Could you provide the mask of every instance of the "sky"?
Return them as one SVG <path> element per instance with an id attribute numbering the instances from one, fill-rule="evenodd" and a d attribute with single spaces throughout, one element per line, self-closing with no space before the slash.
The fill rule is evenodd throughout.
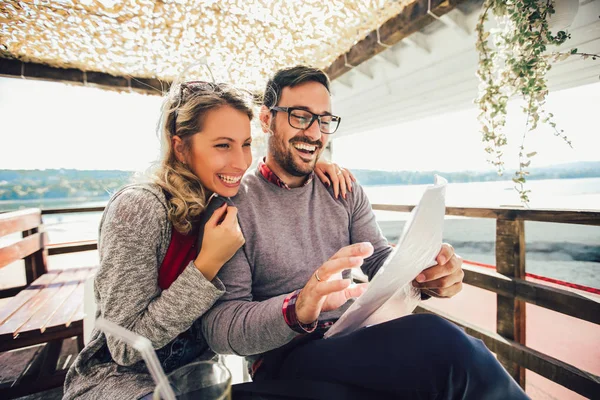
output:
<path id="1" fill-rule="evenodd" d="M 156 130 L 162 98 L 134 93 L 118 93 L 99 89 L 48 82 L 0 77 L 0 169 L 47 169 L 58 168 L 132 170 L 143 171 L 158 157 L 159 143 Z M 486 161 L 476 116 L 478 111 L 474 108 L 387 127 L 377 131 L 333 138 L 334 160 L 343 166 L 353 169 L 406 170 L 431 171 L 494 170 Z M 550 93 L 546 108 L 556 115 L 556 121 L 574 143 L 572 150 L 546 128 L 537 130 L 526 142 L 530 149 L 539 152 L 532 162 L 532 167 L 580 161 L 599 161 L 600 137 L 600 83 Z M 509 105 L 507 132 L 514 149 L 506 151 L 505 163 L 509 169 L 517 166 L 516 149 L 523 131 L 525 118 L 516 101 Z"/>
<path id="2" fill-rule="evenodd" d="M 161 104 L 161 97 L 130 93 L 120 93 L 94 88 L 67 85 L 60 83 L 10 78 L 0 78 L 0 119 L 2 123 L 0 138 L 0 169 L 42 169 L 65 168 L 84 169 L 145 170 L 158 155 L 159 143 L 156 130 Z"/>
<path id="3" fill-rule="evenodd" d="M 333 160 L 348 168 L 361 168 L 378 170 L 457 171 L 471 170 L 478 171 L 493 171 L 494 167 L 487 162 L 477 117 L 479 111 L 473 106 L 472 108 L 412 121 L 374 131 L 339 138 L 334 141 Z M 572 142 L 572 149 L 561 139 L 553 135 L 553 130 L 547 126 L 540 124 L 539 128 L 529 134 L 525 143 L 527 150 L 539 152 L 532 159 L 531 168 L 582 161 L 600 161 L 600 83 L 588 85 L 552 92 L 547 97 L 546 110 L 554 114 L 558 129 L 563 129 Z M 504 159 L 507 169 L 518 168 L 518 150 L 525 127 L 526 116 L 521 110 L 521 101 L 514 100 L 508 104 L 506 131 L 508 142 Z"/>

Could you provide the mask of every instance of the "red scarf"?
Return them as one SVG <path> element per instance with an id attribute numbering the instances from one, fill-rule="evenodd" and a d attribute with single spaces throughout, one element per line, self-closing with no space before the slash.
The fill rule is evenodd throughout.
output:
<path id="1" fill-rule="evenodd" d="M 197 248 L 198 230 L 194 230 L 187 235 L 180 233 L 173 226 L 171 240 L 166 255 L 159 270 L 158 283 L 162 290 L 168 289 L 171 285 L 183 271 L 191 261 L 195 259 L 197 255 Z"/>

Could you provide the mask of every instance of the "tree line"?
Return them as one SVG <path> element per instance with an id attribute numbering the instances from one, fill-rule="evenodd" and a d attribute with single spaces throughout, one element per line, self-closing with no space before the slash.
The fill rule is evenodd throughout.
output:
<path id="1" fill-rule="evenodd" d="M 108 199 L 112 193 L 122 186 L 133 181 L 134 177 L 134 171 L 56 169 L 46 170 L 0 170 L 0 200 L 26 200 L 76 198 L 97 199 Z M 511 179 L 514 172 L 508 171 L 502 176 L 498 176 L 495 171 L 483 172 L 466 171 L 460 172 L 416 171 L 384 171 L 361 169 L 351 170 L 362 186 L 377 185 L 398 185 L 431 184 L 435 173 L 442 175 L 452 183 L 498 181 Z M 530 179 L 558 179 L 600 177 L 600 162 L 582 162 L 546 168 L 532 169 Z"/>
<path id="2" fill-rule="evenodd" d="M 514 175 L 514 171 L 507 171 L 501 176 L 494 171 L 485 172 L 473 171 L 450 172 L 430 171 L 389 171 L 367 170 L 352 170 L 352 172 L 360 183 L 364 186 L 373 185 L 405 185 L 428 184 L 433 183 L 433 178 L 434 174 L 438 174 L 444 177 L 451 183 L 502 181 L 511 180 Z M 532 169 L 528 180 L 585 178 L 600 177 L 600 162 L 583 163 L 567 164 L 561 167 L 555 167 Z"/>
<path id="3" fill-rule="evenodd" d="M 59 170 L 0 170 L 0 200 L 24 200 L 47 199 L 76 198 L 87 198 L 94 199 L 109 198 L 111 193 L 123 185 L 131 182 L 134 173 L 130 171 L 116 171 L 104 170 L 88 171 L 65 169 Z"/>

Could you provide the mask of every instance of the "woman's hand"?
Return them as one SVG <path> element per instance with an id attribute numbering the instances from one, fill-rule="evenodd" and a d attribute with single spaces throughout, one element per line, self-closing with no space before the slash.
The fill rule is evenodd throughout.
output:
<path id="1" fill-rule="evenodd" d="M 207 280 L 212 281 L 220 269 L 236 252 L 245 242 L 244 238 L 237 219 L 237 208 L 230 206 L 225 203 L 215 211 L 204 227 L 204 233 L 201 250 L 194 262 L 197 269 L 205 276 Z"/>
<path id="2" fill-rule="evenodd" d="M 352 182 L 356 182 L 356 179 L 350 171 L 344 168 L 339 167 L 337 164 L 326 161 L 318 161 L 315 167 L 315 172 L 322 182 L 328 185 L 332 184 L 335 198 L 338 198 L 340 191 L 345 200 L 347 191 L 352 191 Z"/>

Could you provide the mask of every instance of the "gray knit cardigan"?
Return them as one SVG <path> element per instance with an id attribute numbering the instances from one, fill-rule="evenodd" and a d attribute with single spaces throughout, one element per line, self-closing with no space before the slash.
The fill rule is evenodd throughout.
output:
<path id="1" fill-rule="evenodd" d="M 177 359 L 170 365 L 173 369 L 178 366 L 177 355 L 194 353 L 195 359 L 209 359 L 215 355 L 208 348 L 199 328 L 199 319 L 216 301 L 224 292 L 225 288 L 217 277 L 210 283 L 191 262 L 167 290 L 161 290 L 157 282 L 158 272 L 167 251 L 171 238 L 172 225 L 167 217 L 167 203 L 164 193 L 158 186 L 149 184 L 125 186 L 110 199 L 100 223 L 98 244 L 100 265 L 95 280 L 94 290 L 97 307 L 96 317 L 101 316 L 149 339 L 155 349 L 160 349 L 161 361 Z M 139 353 L 128 345 L 95 329 L 90 341 L 80 353 L 69 370 L 65 382 L 63 399 L 137 399 L 153 391 L 154 384 Z"/>

